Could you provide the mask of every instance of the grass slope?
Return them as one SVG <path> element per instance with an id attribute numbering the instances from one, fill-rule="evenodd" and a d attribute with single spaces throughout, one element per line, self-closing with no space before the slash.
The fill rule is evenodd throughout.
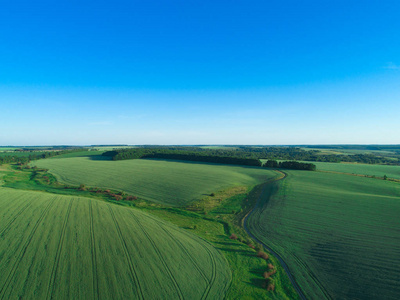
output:
<path id="1" fill-rule="evenodd" d="M 144 160 L 140 159 L 119 161 L 101 160 L 92 159 L 88 157 L 78 157 L 74 158 L 40 160 L 33 163 L 39 167 L 48 169 L 62 182 L 74 185 L 85 184 L 89 186 L 93 186 L 118 189 L 151 201 L 172 205 L 185 205 L 195 200 L 201 199 L 206 195 L 216 191 L 239 185 L 256 185 L 276 176 L 273 171 L 260 168 L 198 163 L 156 160 Z"/>
<path id="2" fill-rule="evenodd" d="M 270 194 L 266 192 L 258 208 L 249 220 L 249 227 L 256 236 L 277 251 L 285 260 L 309 299 L 400 299 L 400 255 L 400 218 L 400 184 L 376 179 L 329 173 L 298 171 L 288 171 L 289 177 L 275 184 L 275 193 Z"/>
<path id="3" fill-rule="evenodd" d="M 140 298 L 151 299 L 169 298 L 180 299 L 223 298 L 227 290 L 231 275 L 225 259 L 207 242 L 159 219 L 136 210 L 86 198 L 55 195 L 39 192 L 20 191 L 6 188 L 0 188 L 0 284 L 0 299 L 7 299 L 136 299 Z"/>

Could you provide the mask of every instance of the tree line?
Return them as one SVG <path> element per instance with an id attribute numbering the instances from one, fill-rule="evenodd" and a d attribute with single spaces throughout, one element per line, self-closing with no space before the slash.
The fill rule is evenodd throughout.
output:
<path id="1" fill-rule="evenodd" d="M 48 158 L 60 155 L 74 152 L 78 152 L 85 151 L 85 149 L 81 149 L 63 150 L 52 151 L 48 151 L 41 153 L 35 154 L 31 154 L 27 156 L 12 155 L 6 155 L 0 156 L 0 165 L 4 164 L 13 163 L 22 164 L 26 164 L 33 160 Z"/>
<path id="2" fill-rule="evenodd" d="M 141 157 L 141 153 L 148 153 L 148 151 L 154 151 L 158 153 L 169 151 L 180 151 L 194 153 L 200 153 L 198 155 L 224 157 L 230 157 L 246 159 L 256 159 L 283 160 L 329 162 L 352 162 L 372 164 L 400 164 L 400 160 L 397 158 L 392 159 L 372 154 L 354 154 L 350 155 L 342 154 L 321 154 L 321 151 L 317 150 L 305 150 L 298 147 L 270 146 L 234 146 L 218 148 L 210 148 L 195 146 L 140 146 L 135 148 L 121 149 L 115 151 L 119 153 L 117 154 L 124 153 L 120 151 L 126 151 L 126 153 L 120 155 L 120 157 L 137 158 Z"/>
<path id="3" fill-rule="evenodd" d="M 252 166 L 261 166 L 275 168 L 280 168 L 300 170 L 309 170 L 313 171 L 316 170 L 316 165 L 309 163 L 303 163 L 295 161 L 285 161 L 279 162 L 275 160 L 269 160 L 263 165 L 261 161 L 256 158 L 236 157 L 232 155 L 228 156 L 221 155 L 221 152 L 209 151 L 197 151 L 197 152 L 178 149 L 156 148 L 133 148 L 129 149 L 120 149 L 106 152 L 102 155 L 111 157 L 114 160 L 139 159 L 153 158 L 164 159 L 173 159 L 178 160 L 202 162 L 226 164 Z"/>
<path id="4" fill-rule="evenodd" d="M 259 159 L 217 155 L 201 151 L 197 152 L 182 150 L 158 149 L 145 149 L 135 148 L 133 149 L 124 149 L 113 151 L 108 151 L 102 155 L 112 157 L 113 160 L 119 160 L 148 158 L 169 159 L 202 162 L 215 163 L 236 165 L 257 166 L 263 165 Z"/>
<path id="5" fill-rule="evenodd" d="M 311 163 L 305 163 L 294 161 L 283 161 L 279 162 L 275 160 L 269 160 L 263 164 L 263 167 L 276 168 L 292 169 L 297 170 L 304 170 L 315 171 L 316 169 L 316 165 Z"/>

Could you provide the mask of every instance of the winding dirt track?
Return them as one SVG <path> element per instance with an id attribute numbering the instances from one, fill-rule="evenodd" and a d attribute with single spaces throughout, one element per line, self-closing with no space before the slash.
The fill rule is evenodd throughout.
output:
<path id="1" fill-rule="evenodd" d="M 282 258 L 274 251 L 269 247 L 263 243 L 252 234 L 247 227 L 247 221 L 248 219 L 258 207 L 259 205 L 260 200 L 263 194 L 264 188 L 263 189 L 260 195 L 257 200 L 255 205 L 251 211 L 247 214 L 243 220 L 243 226 L 248 235 L 251 237 L 274 255 L 279 261 L 283 268 L 287 274 L 292 284 L 297 292 L 299 296 L 302 300 L 306 300 L 307 299 L 300 287 L 294 278 L 288 266 Z M 287 176 L 287 174 L 281 171 L 277 171 L 285 176 L 275 180 L 273 181 L 277 181 L 284 180 Z"/>

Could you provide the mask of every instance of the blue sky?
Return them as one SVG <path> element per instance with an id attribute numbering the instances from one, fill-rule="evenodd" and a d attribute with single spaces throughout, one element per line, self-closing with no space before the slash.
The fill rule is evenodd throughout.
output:
<path id="1" fill-rule="evenodd" d="M 2 1 L 0 15 L 0 145 L 103 144 L 276 144 L 400 143 L 400 37 L 400 1 L 112 1 L 15 1 Z"/>

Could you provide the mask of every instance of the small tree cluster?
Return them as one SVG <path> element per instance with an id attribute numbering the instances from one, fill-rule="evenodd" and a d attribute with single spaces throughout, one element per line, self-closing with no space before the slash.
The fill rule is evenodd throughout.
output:
<path id="1" fill-rule="evenodd" d="M 114 198 L 118 201 L 122 200 L 124 198 L 120 195 L 114 195 Z"/>

